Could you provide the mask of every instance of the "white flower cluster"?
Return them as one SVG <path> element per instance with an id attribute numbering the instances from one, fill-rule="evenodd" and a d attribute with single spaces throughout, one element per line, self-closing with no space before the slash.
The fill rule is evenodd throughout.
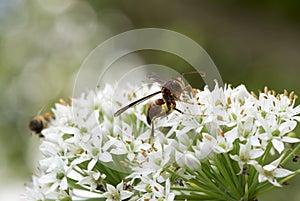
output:
<path id="1" fill-rule="evenodd" d="M 259 184 L 281 186 L 277 178 L 286 177 L 295 173 L 280 166 L 290 149 L 300 142 L 293 132 L 299 120 L 300 106 L 294 107 L 295 98 L 282 93 L 277 95 L 267 90 L 256 97 L 248 92 L 243 85 L 233 88 L 227 85 L 223 88 L 216 85 L 215 89 L 211 91 L 207 88 L 203 90 L 195 90 L 189 101 L 177 102 L 178 109 L 183 110 L 184 115 L 174 111 L 166 117 L 159 118 L 155 121 L 153 142 L 150 139 L 152 127 L 147 124 L 145 113 L 147 104 L 143 103 L 131 108 L 118 117 L 113 117 L 113 110 L 125 105 L 134 100 L 161 89 L 157 86 L 134 88 L 116 97 L 115 90 L 112 86 L 108 85 L 102 89 L 84 94 L 79 98 L 73 99 L 71 104 L 56 104 L 53 110 L 53 118 L 48 127 L 42 131 L 43 136 L 40 149 L 44 157 L 39 161 L 38 172 L 33 178 L 32 184 L 27 187 L 27 200 L 78 200 L 94 198 L 101 200 L 117 201 L 122 200 L 161 200 L 207 199 L 211 196 L 220 200 L 240 199 L 248 193 L 247 198 L 256 195 L 250 195 L 252 191 L 256 193 L 263 186 Z M 246 193 L 244 187 L 246 183 L 250 187 Z M 244 180 L 238 177 L 249 178 Z"/>

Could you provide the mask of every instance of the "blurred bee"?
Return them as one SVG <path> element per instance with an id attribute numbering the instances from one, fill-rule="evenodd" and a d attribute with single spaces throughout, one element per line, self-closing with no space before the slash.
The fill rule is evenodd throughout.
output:
<path id="1" fill-rule="evenodd" d="M 45 107 L 45 106 L 40 110 L 39 115 L 35 116 L 34 118 L 30 120 L 29 125 L 29 129 L 35 134 L 41 138 L 44 137 L 41 133 L 43 129 L 47 128 L 50 121 L 54 118 L 52 114 L 48 112 L 47 112 L 43 115 L 40 114 L 41 112 Z M 69 104 L 71 105 L 72 104 L 72 100 L 69 96 L 68 102 L 67 103 L 64 99 L 60 98 L 59 101 L 60 104 L 66 106 Z"/>
<path id="2" fill-rule="evenodd" d="M 33 132 L 38 136 L 42 138 L 43 137 L 44 137 L 41 133 L 41 132 L 44 128 L 48 127 L 48 124 L 52 118 L 52 117 L 51 113 L 48 112 L 43 115 L 38 115 L 32 119 L 30 120 L 29 125 L 29 129 Z"/>

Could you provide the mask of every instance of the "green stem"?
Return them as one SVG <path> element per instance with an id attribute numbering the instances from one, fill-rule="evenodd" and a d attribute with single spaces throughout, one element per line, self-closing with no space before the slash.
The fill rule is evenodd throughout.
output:
<path id="1" fill-rule="evenodd" d="M 213 167 L 214 165 L 212 164 L 208 161 L 204 162 L 206 163 L 201 163 L 201 172 L 204 172 L 202 173 L 208 176 L 206 177 L 209 177 L 212 181 L 212 178 L 215 182 L 216 183 L 222 183 L 223 179 L 222 181 L 219 176 L 217 175 L 219 175 L 219 171 L 215 171 Z M 225 187 L 225 185 L 222 186 Z"/>
<path id="2" fill-rule="evenodd" d="M 192 191 L 199 192 L 203 193 L 203 195 L 199 194 L 198 199 L 198 200 L 202 197 L 204 196 L 207 201 L 209 197 L 210 198 L 221 200 L 225 198 L 228 200 L 233 198 L 231 198 L 219 189 L 214 185 L 212 183 L 209 179 L 205 174 L 199 174 L 197 178 L 193 178 L 189 179 L 181 178 L 185 180 L 186 184 L 190 185 L 189 186 L 188 188 L 171 188 L 173 189 L 185 191 Z M 169 169 L 165 169 L 165 171 L 166 171 L 177 177 L 179 176 L 180 177 L 181 176 Z M 199 169 L 198 171 L 194 171 L 192 172 L 187 169 L 186 171 L 191 174 L 194 175 L 196 174 L 194 173 L 199 173 Z"/>
<path id="3" fill-rule="evenodd" d="M 105 173 L 107 175 L 106 179 L 110 184 L 115 185 L 119 184 L 122 180 L 122 176 L 120 174 L 119 175 L 117 171 L 113 171 L 109 168 L 104 165 L 100 164 L 102 163 L 97 162 L 95 166 L 95 168 L 101 172 L 101 173 Z"/>
<path id="4" fill-rule="evenodd" d="M 191 187 L 171 187 L 171 190 L 184 191 L 189 191 L 194 192 L 192 191 L 199 192 L 199 190 Z"/>
<path id="5" fill-rule="evenodd" d="M 285 164 L 289 159 L 290 161 L 290 157 L 291 159 L 295 153 L 300 149 L 300 142 L 293 150 L 289 155 L 282 160 L 281 164 Z"/>
<path id="6" fill-rule="evenodd" d="M 83 176 L 84 176 L 88 175 L 81 169 L 77 166 L 73 168 L 74 171 Z M 78 167 L 78 168 L 77 169 L 77 167 Z"/>
<path id="7" fill-rule="evenodd" d="M 212 179 L 214 178 L 210 178 L 207 174 L 204 173 L 202 169 L 199 169 L 198 171 L 200 175 L 200 178 L 203 178 L 205 183 L 210 189 L 214 189 L 214 191 L 222 197 L 220 198 L 224 198 L 224 196 L 228 199 L 226 200 L 232 199 L 232 197 L 224 192 L 224 191 L 221 190 L 220 187 L 217 186 L 216 183 L 212 182 Z"/>
<path id="8" fill-rule="evenodd" d="M 249 175 L 245 174 L 245 196 L 244 196 L 246 201 L 248 201 L 249 197 L 249 191 L 248 186 L 249 188 L 248 183 L 248 176 Z"/>
<path id="9" fill-rule="evenodd" d="M 257 179 L 259 173 L 257 172 L 259 171 L 254 171 L 255 173 L 250 175 L 249 182 L 250 185 L 249 190 L 250 194 L 251 192 L 255 192 L 258 188 L 257 187 L 258 180 Z M 266 150 L 264 154 L 259 160 L 259 164 L 265 164 L 266 160 L 269 156 L 270 151 L 272 147 L 272 145 L 270 142 L 267 146 Z M 253 169 L 255 168 L 253 167 L 252 167 Z M 251 173 L 253 171 L 250 172 Z"/>
<path id="10" fill-rule="evenodd" d="M 219 198 L 217 199 L 209 196 L 203 195 L 198 195 L 192 194 L 194 195 L 177 195 L 175 196 L 175 200 L 183 200 L 181 201 L 185 200 L 192 201 L 207 200 L 214 201 L 212 200 L 219 201 L 223 201 L 227 200 L 223 198 L 219 199 Z"/>
<path id="11" fill-rule="evenodd" d="M 248 170 L 249 174 L 248 179 L 248 184 L 250 184 L 251 185 L 255 179 L 256 177 L 257 179 L 258 174 L 257 176 L 257 172 L 253 166 L 249 165 L 247 165 Z"/>
<path id="12" fill-rule="evenodd" d="M 227 167 L 228 166 L 231 173 L 231 177 L 232 177 L 235 184 L 236 188 L 241 190 L 240 192 L 242 192 L 242 187 L 240 182 L 239 181 L 237 177 L 237 175 L 234 170 L 232 165 L 233 161 L 230 161 L 230 160 L 227 153 L 222 154 L 224 155 L 227 163 Z"/>
<path id="13" fill-rule="evenodd" d="M 272 147 L 272 143 L 270 142 L 269 142 L 266 148 L 266 150 L 263 156 L 260 158 L 259 163 L 259 164 L 263 164 L 261 165 L 265 164 L 266 160 L 267 159 L 268 159 L 270 151 Z"/>
<path id="14" fill-rule="evenodd" d="M 75 180 L 68 177 L 67 176 L 68 186 L 74 189 L 87 190 L 88 190 L 88 189 L 76 183 L 79 182 Z"/>
<path id="15" fill-rule="evenodd" d="M 202 187 L 197 185 L 192 181 L 190 182 L 186 182 L 190 187 L 195 189 L 194 191 L 202 193 L 203 194 L 199 194 L 200 197 L 199 198 L 202 196 L 210 197 L 211 198 L 216 199 L 220 199 L 220 200 L 224 199 L 224 193 L 221 195 L 217 193 L 210 190 L 211 189 L 206 189 Z"/>
<path id="16" fill-rule="evenodd" d="M 222 160 L 221 156 L 216 155 L 217 157 L 215 159 L 215 163 L 222 176 L 223 176 L 225 181 L 224 181 L 228 186 L 231 190 L 232 193 L 236 200 L 240 200 L 239 199 L 241 196 L 239 191 L 237 190 L 233 180 L 232 180 L 231 176 L 228 172 L 225 165 L 223 164 L 226 164 L 226 161 Z M 220 162 L 222 161 L 223 163 Z"/>
<path id="17" fill-rule="evenodd" d="M 250 178 L 248 178 L 248 185 L 251 185 L 248 187 L 248 191 L 250 192 L 251 195 L 252 193 L 253 192 L 257 190 L 255 188 L 257 187 L 258 179 L 258 173 L 259 175 L 258 171 L 255 171 L 255 168 L 251 166 L 248 168 L 250 169 L 249 173 L 250 177 L 249 175 Z"/>

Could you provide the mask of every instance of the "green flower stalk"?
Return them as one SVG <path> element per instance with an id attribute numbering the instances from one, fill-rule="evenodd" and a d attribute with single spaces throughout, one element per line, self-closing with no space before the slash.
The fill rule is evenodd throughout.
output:
<path id="1" fill-rule="evenodd" d="M 203 90 L 194 90 L 192 94 L 181 94 L 190 97 L 189 102 L 178 102 L 178 107 L 184 114 L 174 111 L 166 117 L 158 118 L 154 123 L 154 137 L 151 141 L 151 128 L 148 124 L 145 116 L 146 104 L 139 104 L 129 109 L 117 118 L 113 116 L 116 108 L 112 109 L 111 105 L 123 106 L 134 100 L 134 97 L 141 97 L 161 89 L 156 84 L 140 88 L 132 87 L 115 98 L 113 86 L 107 85 L 102 89 L 85 93 L 81 97 L 72 99 L 72 104 L 65 104 L 57 103 L 52 111 L 54 118 L 50 119 L 47 128 L 42 131 L 40 150 L 43 156 L 39 161 L 38 170 L 31 185 L 28 184 L 26 196 L 28 200 L 105 200 L 109 201 L 130 200 L 150 201 L 158 200 L 162 201 L 183 200 L 220 200 L 233 201 L 244 200 L 255 201 L 261 193 L 266 192 L 275 187 L 280 187 L 288 180 L 298 174 L 300 170 L 290 170 L 285 167 L 285 163 L 293 158 L 300 147 L 299 140 L 294 133 L 295 128 L 300 120 L 300 106 L 295 106 L 295 96 L 291 94 L 275 94 L 267 89 L 256 96 L 248 92 L 244 85 L 233 88 L 228 85 L 220 88 L 217 84 L 211 92 L 206 86 Z"/>

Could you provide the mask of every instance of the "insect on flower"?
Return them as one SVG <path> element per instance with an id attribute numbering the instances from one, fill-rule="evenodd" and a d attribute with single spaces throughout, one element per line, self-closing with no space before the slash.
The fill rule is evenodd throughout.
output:
<path id="1" fill-rule="evenodd" d="M 29 129 L 33 132 L 40 137 L 43 137 L 43 134 L 42 136 L 41 132 L 44 128 L 48 127 L 48 124 L 52 117 L 52 116 L 53 115 L 48 112 L 43 115 L 40 115 L 40 114 L 36 116 L 32 119 L 30 120 L 29 125 Z"/>
<path id="2" fill-rule="evenodd" d="M 30 120 L 29 125 L 28 125 L 30 130 L 39 137 L 44 137 L 41 133 L 42 130 L 48 127 L 48 125 L 52 118 L 53 119 L 54 119 L 54 115 L 49 112 L 44 113 L 46 114 L 41 115 L 41 111 L 43 110 L 45 106 L 44 106 L 36 116 Z M 72 99 L 70 97 L 68 100 L 68 104 L 64 99 L 59 99 L 59 103 L 62 105 L 67 106 L 65 105 L 70 104 L 72 103 Z"/>
<path id="3" fill-rule="evenodd" d="M 147 77 L 151 80 L 158 83 L 162 86 L 160 91 L 155 92 L 149 95 L 135 101 L 131 103 L 120 109 L 114 113 L 114 117 L 117 117 L 128 109 L 144 101 L 149 99 L 155 95 L 162 94 L 162 98 L 157 99 L 148 106 L 146 116 L 148 125 L 151 125 L 152 130 L 151 133 L 151 137 L 155 136 L 154 135 L 154 122 L 157 118 L 166 116 L 170 114 L 174 110 L 182 114 L 186 114 L 176 107 L 176 101 L 184 101 L 180 100 L 180 96 L 186 91 L 189 90 L 193 91 L 191 85 L 186 85 L 182 77 L 188 74 L 200 74 L 203 78 L 205 75 L 204 71 L 200 73 L 196 71 L 191 72 L 185 73 L 180 74 L 183 76 L 177 78 L 166 81 L 162 79 L 154 73 L 147 73 Z M 166 110 L 162 110 L 164 105 L 166 106 Z"/>

